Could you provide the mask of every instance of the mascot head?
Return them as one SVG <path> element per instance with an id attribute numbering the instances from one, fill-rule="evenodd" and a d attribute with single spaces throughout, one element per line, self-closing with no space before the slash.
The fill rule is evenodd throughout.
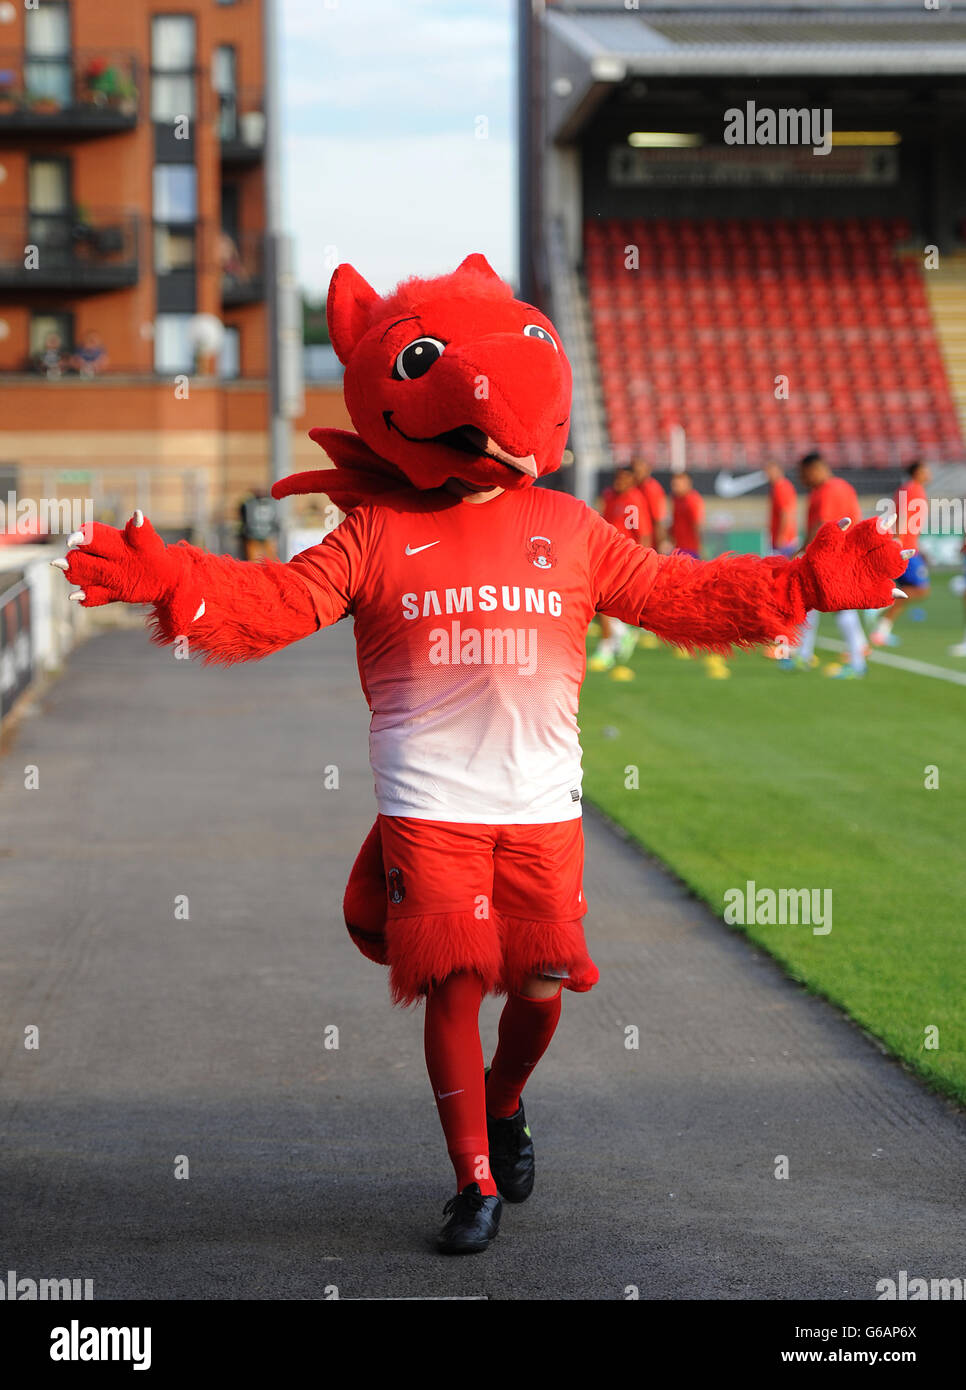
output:
<path id="1" fill-rule="evenodd" d="M 432 279 L 410 278 L 387 297 L 379 296 L 351 265 L 340 265 L 329 287 L 327 313 L 331 342 L 344 367 L 345 402 L 358 436 L 331 430 L 313 430 L 310 435 L 329 452 L 343 476 L 351 473 L 355 486 L 342 493 L 365 494 L 364 474 L 371 480 L 370 495 L 408 483 L 419 489 L 437 488 L 454 478 L 471 490 L 522 489 L 559 466 L 569 430 L 572 373 L 553 324 L 535 308 L 515 299 L 512 290 L 477 253 L 449 274 Z M 330 469 L 285 480 L 273 489 L 276 496 L 305 491 L 324 491 L 344 506 Z"/>

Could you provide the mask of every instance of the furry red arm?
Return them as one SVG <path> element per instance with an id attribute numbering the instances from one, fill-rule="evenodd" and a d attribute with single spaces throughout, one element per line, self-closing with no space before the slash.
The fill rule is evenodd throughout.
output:
<path id="1" fill-rule="evenodd" d="M 116 601 L 153 605 L 153 611 L 148 620 L 154 642 L 167 645 L 186 638 L 191 652 L 203 652 L 207 663 L 229 664 L 259 659 L 316 631 L 325 622 L 334 622 L 344 613 L 349 599 L 334 586 L 313 589 L 292 567 L 278 562 L 241 562 L 227 556 L 213 556 L 183 542 L 168 548 L 138 512 L 122 531 L 96 522 L 68 539 L 68 560 L 57 562 L 70 582 L 84 586 L 79 594 L 71 595 L 89 608 Z"/>
<path id="2" fill-rule="evenodd" d="M 588 509 L 588 543 L 596 610 L 649 629 L 667 641 L 686 648 L 724 653 L 786 637 L 791 643 L 810 608 L 822 611 L 891 606 L 894 579 L 906 566 L 898 543 L 871 519 L 844 531 L 835 523 L 826 523 L 803 555 L 793 559 L 728 554 L 706 563 L 679 552 L 666 557 L 636 546 Z"/>
<path id="3" fill-rule="evenodd" d="M 727 653 L 730 649 L 772 642 L 783 636 L 793 642 L 809 610 L 832 611 L 890 606 L 893 601 L 893 582 L 906 566 L 898 542 L 870 519 L 848 530 L 833 522 L 826 523 L 803 554 L 793 560 L 727 554 L 704 564 L 680 553 L 660 558 L 660 568 L 642 609 L 639 624 L 682 647 Z"/>
<path id="4" fill-rule="evenodd" d="M 750 555 L 725 555 L 704 563 L 680 552 L 659 558 L 660 569 L 639 617 L 639 624 L 666 640 L 684 648 L 728 654 L 733 648 L 748 647 L 785 637 L 794 645 L 796 630 L 804 621 L 809 607 L 803 596 L 801 577 L 796 564 L 782 557 L 764 559 Z"/>
<path id="5" fill-rule="evenodd" d="M 230 665 L 264 657 L 317 631 L 321 622 L 307 584 L 286 564 L 275 561 L 243 562 L 228 556 L 208 554 L 182 542 L 172 548 L 186 568 L 182 583 L 187 591 L 200 597 L 196 618 L 184 624 L 185 607 L 176 596 L 156 603 L 148 622 L 153 642 L 166 646 L 181 638 L 187 639 L 190 651 L 205 653 L 205 664 Z"/>

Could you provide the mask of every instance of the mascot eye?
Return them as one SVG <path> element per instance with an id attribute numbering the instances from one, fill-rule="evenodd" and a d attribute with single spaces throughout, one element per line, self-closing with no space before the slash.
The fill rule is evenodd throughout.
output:
<path id="1" fill-rule="evenodd" d="M 552 336 L 545 329 L 538 325 L 534 324 L 529 324 L 524 327 L 523 331 L 524 335 L 542 340 L 548 342 L 556 352 L 557 346 Z"/>
<path id="2" fill-rule="evenodd" d="M 443 353 L 445 346 L 443 342 L 430 337 L 421 337 L 408 344 L 397 356 L 393 369 L 393 376 L 397 379 L 410 380 L 418 378 L 425 374 Z"/>

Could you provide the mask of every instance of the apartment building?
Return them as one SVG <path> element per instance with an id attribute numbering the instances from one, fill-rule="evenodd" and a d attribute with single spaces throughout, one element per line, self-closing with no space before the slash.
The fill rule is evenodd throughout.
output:
<path id="1" fill-rule="evenodd" d="M 171 529 L 211 525 L 234 515 L 240 495 L 267 482 L 267 314 L 263 257 L 265 216 L 262 0 L 38 0 L 28 5 L 0 0 L 0 489 L 44 497 L 89 492 L 103 514 L 139 505 Z M 309 392 L 305 419 L 295 422 L 296 467 L 317 465 L 303 428 L 347 422 L 337 384 Z"/>

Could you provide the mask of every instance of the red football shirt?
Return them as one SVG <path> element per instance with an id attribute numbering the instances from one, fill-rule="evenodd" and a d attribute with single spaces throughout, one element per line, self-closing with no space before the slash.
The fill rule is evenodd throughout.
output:
<path id="1" fill-rule="evenodd" d="M 839 520 L 848 516 L 854 524 L 862 519 L 857 495 L 851 485 L 842 479 L 832 476 L 809 494 L 807 525 L 809 533 L 825 522 Z"/>
<path id="2" fill-rule="evenodd" d="M 771 514 L 770 525 L 771 545 L 773 549 L 779 549 L 795 543 L 798 538 L 797 511 L 797 495 L 793 485 L 788 478 L 780 478 L 773 483 L 771 489 Z M 789 513 L 787 519 L 783 520 L 783 513 Z"/>
<path id="3" fill-rule="evenodd" d="M 675 547 L 696 553 L 700 552 L 700 543 L 699 528 L 704 518 L 704 501 L 695 489 L 681 496 L 674 496 L 673 501 L 673 513 L 671 527 L 671 538 Z"/>
<path id="4" fill-rule="evenodd" d="M 919 538 L 923 531 L 928 529 L 928 498 L 925 488 L 919 483 L 911 479 L 899 487 L 894 498 L 897 514 L 897 537 L 901 543 L 903 549 L 919 549 Z"/>
<path id="5" fill-rule="evenodd" d="M 569 494 L 535 487 L 470 504 L 441 490 L 399 493 L 355 509 L 320 544 L 296 556 L 289 564 L 309 586 L 322 627 L 353 615 L 360 677 L 371 711 L 370 754 L 379 811 L 385 815 L 484 824 L 547 823 L 579 818 L 582 774 L 577 713 L 586 660 L 585 634 L 595 611 L 646 627 L 648 596 L 666 558 L 638 544 Z"/>

